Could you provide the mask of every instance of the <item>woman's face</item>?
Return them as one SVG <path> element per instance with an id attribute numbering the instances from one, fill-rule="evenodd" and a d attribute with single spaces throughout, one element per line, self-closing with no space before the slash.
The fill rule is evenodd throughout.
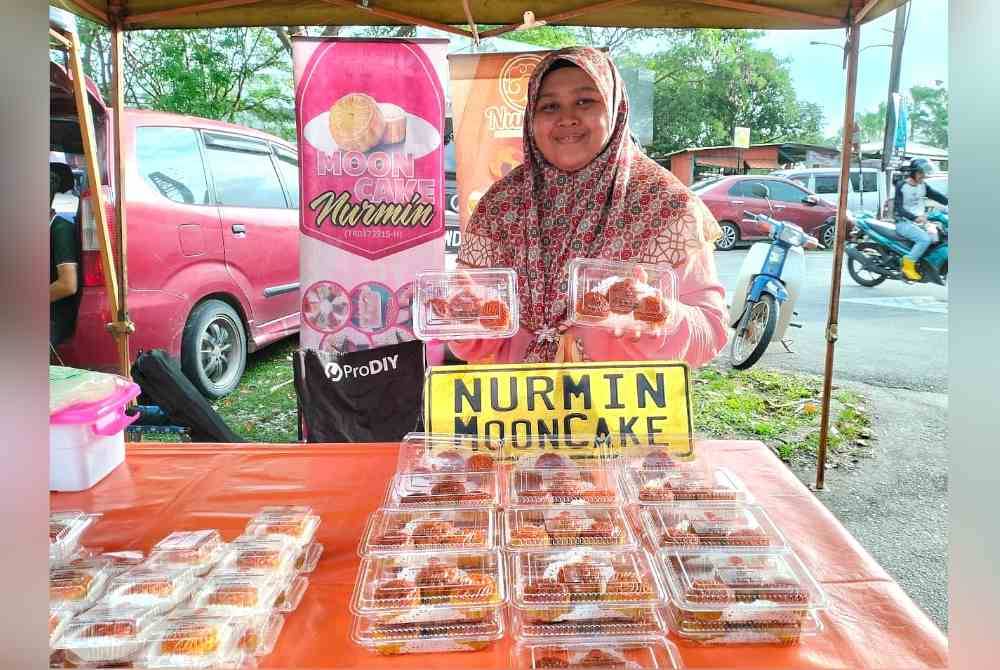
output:
<path id="1" fill-rule="evenodd" d="M 604 147 L 610 135 L 609 123 L 605 103 L 593 81 L 581 68 L 573 66 L 561 68 L 550 72 L 543 79 L 534 108 L 533 127 L 534 139 L 539 150 L 547 161 L 558 168 L 568 172 L 579 170 L 591 162 Z"/>

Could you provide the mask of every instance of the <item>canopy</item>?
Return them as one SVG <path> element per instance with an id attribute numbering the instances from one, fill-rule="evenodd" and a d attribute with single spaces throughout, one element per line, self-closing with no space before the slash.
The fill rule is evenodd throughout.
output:
<path id="1" fill-rule="evenodd" d="M 232 26 L 302 25 L 385 25 L 414 24 L 447 26 L 475 24 L 522 25 L 525 11 L 533 11 L 536 20 L 556 24 L 584 26 L 793 29 L 846 27 L 848 23 L 869 21 L 894 9 L 906 0 L 425 0 L 418 2 L 410 0 L 51 0 L 51 4 L 109 25 L 115 15 L 120 16 L 124 29 L 197 28 Z"/>

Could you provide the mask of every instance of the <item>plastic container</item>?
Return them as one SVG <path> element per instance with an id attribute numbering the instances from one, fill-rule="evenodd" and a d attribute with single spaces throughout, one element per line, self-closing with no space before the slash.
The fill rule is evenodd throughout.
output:
<path id="1" fill-rule="evenodd" d="M 378 624 L 410 624 L 460 620 L 475 623 L 486 618 L 488 611 L 503 604 L 506 599 L 505 573 L 500 551 L 442 554 L 435 556 L 420 554 L 366 558 L 362 560 L 351 604 L 352 611 L 359 616 L 374 616 Z"/>
<path id="2" fill-rule="evenodd" d="M 121 378 L 121 383 L 112 384 L 114 390 L 106 396 L 68 404 L 50 413 L 49 454 L 50 470 L 49 489 L 55 491 L 81 491 L 91 488 L 125 460 L 124 429 L 138 418 L 125 413 L 128 403 L 140 394 L 139 386 Z M 55 383 L 50 374 L 50 388 Z"/>
<path id="3" fill-rule="evenodd" d="M 570 604 L 527 608 L 511 607 L 511 631 L 514 638 L 519 641 L 551 642 L 555 639 L 578 639 L 583 636 L 595 639 L 619 639 L 667 635 L 668 629 L 660 607 L 652 606 L 621 606 L 594 604 Z"/>
<path id="4" fill-rule="evenodd" d="M 293 506 L 265 506 L 249 521 L 245 533 L 246 535 L 261 538 L 274 537 L 288 539 L 298 546 L 303 548 L 312 543 L 321 521 L 320 517 L 314 514 L 310 506 L 295 505 Z"/>
<path id="5" fill-rule="evenodd" d="M 552 547 L 570 547 L 579 546 L 606 547 L 618 549 L 637 549 L 637 543 L 629 522 L 621 508 L 617 507 L 569 507 L 564 509 L 515 507 L 504 510 L 503 537 L 504 549 L 510 551 L 535 551 Z"/>
<path id="6" fill-rule="evenodd" d="M 240 643 L 249 625 L 248 620 L 235 617 L 202 617 L 194 619 L 166 619 L 156 624 L 150 632 L 149 642 L 139 659 L 138 665 L 143 668 L 180 668 L 226 670 L 240 670 L 255 666 L 254 657 L 240 648 Z"/>
<path id="7" fill-rule="evenodd" d="M 505 636 L 505 624 L 502 608 L 492 608 L 485 611 L 480 619 L 472 621 L 460 617 L 449 620 L 444 619 L 431 623 L 385 623 L 376 617 L 366 616 L 356 616 L 352 632 L 352 638 L 354 642 L 379 655 L 394 655 L 418 653 L 435 653 L 484 650 Z"/>
<path id="8" fill-rule="evenodd" d="M 503 442 L 504 460 L 513 462 L 513 469 L 560 469 L 606 467 L 619 467 L 621 462 L 622 444 L 624 440 L 620 437 L 611 435 L 579 435 L 572 437 L 539 435 L 530 437 L 522 436 L 512 436 Z"/>
<path id="9" fill-rule="evenodd" d="M 682 667 L 679 653 L 675 645 L 662 637 L 651 637 L 632 640 L 597 640 L 581 638 L 555 642 L 541 642 L 519 643 L 511 649 L 510 670 L 538 670 L 556 668 L 599 668 L 603 670 L 674 670 Z"/>
<path id="10" fill-rule="evenodd" d="M 101 597 L 107 585 L 110 574 L 107 562 L 99 560 L 81 561 L 78 565 L 49 568 L 49 595 L 50 607 L 65 609 L 75 613 L 88 609 Z"/>
<path id="11" fill-rule="evenodd" d="M 478 472 L 419 474 L 397 474 L 390 482 L 383 507 L 414 509 L 419 508 L 494 508 L 500 505 L 500 499 L 497 472 Z"/>
<path id="12" fill-rule="evenodd" d="M 688 462 L 676 461 L 677 467 L 667 470 L 638 470 L 629 468 L 622 471 L 629 502 L 643 505 L 679 502 L 715 502 L 730 503 L 734 502 L 753 503 L 752 498 L 744 485 L 733 473 L 726 469 L 706 467 L 704 462 L 697 460 Z"/>
<path id="13" fill-rule="evenodd" d="M 109 576 L 113 577 L 121 574 L 144 563 L 146 559 L 142 551 L 135 551 L 103 552 L 99 549 L 92 549 L 80 546 L 76 551 L 63 565 L 68 566 L 86 564 L 95 560 L 105 561 L 108 565 Z"/>
<path id="14" fill-rule="evenodd" d="M 151 625 L 160 617 L 150 608 L 119 606 L 111 607 L 99 605 L 73 618 L 55 648 L 64 651 L 66 660 L 77 665 L 90 664 L 101 666 L 129 661 L 138 655 L 147 641 Z"/>
<path id="15" fill-rule="evenodd" d="M 297 562 L 304 550 L 288 539 L 276 537 L 266 538 L 242 536 L 227 545 L 212 574 L 219 572 L 241 572 L 249 574 L 261 574 L 288 575 L 297 571 Z"/>
<path id="16" fill-rule="evenodd" d="M 246 616 L 263 614 L 275 610 L 282 612 L 292 612 L 297 608 L 308 585 L 308 578 L 289 574 L 251 574 L 235 572 L 215 572 L 199 585 L 189 601 L 189 607 L 196 609 L 203 609 L 212 614 L 227 616 Z"/>
<path id="17" fill-rule="evenodd" d="M 78 552 L 83 533 L 101 516 L 74 510 L 50 513 L 49 522 L 49 557 L 50 563 L 57 563 L 69 560 Z"/>
<path id="18" fill-rule="evenodd" d="M 256 657 L 266 656 L 272 653 L 283 628 L 285 619 L 282 614 L 275 612 L 268 612 L 239 618 L 246 626 L 238 645 L 241 651 Z M 205 609 L 190 609 L 186 608 L 175 610 L 169 615 L 170 619 L 192 622 L 217 620 L 218 616 Z"/>
<path id="19" fill-rule="evenodd" d="M 419 339 L 428 340 L 440 339 L 449 340 L 500 338 L 511 338 L 520 328 L 516 273 L 510 269 L 492 269 L 488 270 L 461 270 L 454 272 L 422 272 L 417 274 L 416 285 L 414 332 Z"/>
<path id="20" fill-rule="evenodd" d="M 577 258 L 568 263 L 569 284 L 568 320 L 575 324 L 619 331 L 637 331 L 657 334 L 668 334 L 676 330 L 678 321 L 676 276 L 669 268 L 639 263 Z"/>
<path id="21" fill-rule="evenodd" d="M 787 549 L 787 544 L 782 534 L 761 507 L 736 503 L 732 504 L 706 503 L 677 503 L 668 505 L 644 506 L 638 511 L 644 530 L 652 545 L 667 549 L 702 551 L 738 551 L 743 553 Z"/>
<path id="22" fill-rule="evenodd" d="M 101 604 L 111 607 L 122 606 L 147 608 L 158 614 L 165 614 L 186 600 L 200 582 L 190 567 L 184 568 L 175 568 L 150 564 L 145 564 L 119 575 L 111 580 Z"/>
<path id="23" fill-rule="evenodd" d="M 436 473 L 486 472 L 499 470 L 500 448 L 499 443 L 482 438 L 445 434 L 409 433 L 401 440 L 397 469 L 397 473 L 419 474 Z"/>
<path id="24" fill-rule="evenodd" d="M 50 606 L 49 613 L 48 627 L 49 635 L 49 647 L 53 649 L 55 644 L 61 636 L 74 615 L 71 610 L 60 607 L 54 607 Z"/>
<path id="25" fill-rule="evenodd" d="M 185 568 L 193 570 L 196 575 L 201 576 L 207 574 L 222 557 L 226 549 L 220 533 L 214 530 L 179 531 L 173 532 L 155 545 L 150 552 L 149 564 L 171 568 Z"/>
<path id="26" fill-rule="evenodd" d="M 626 498 L 621 488 L 617 469 L 610 467 L 571 467 L 562 468 L 514 468 L 507 479 L 506 505 L 510 506 L 543 507 L 624 505 Z"/>
<path id="27" fill-rule="evenodd" d="M 794 643 L 803 635 L 816 633 L 819 623 L 815 613 L 826 607 L 826 597 L 820 586 L 792 552 L 749 553 L 691 552 L 670 550 L 660 553 L 670 600 L 667 612 L 674 623 L 672 627 L 682 638 L 700 642 L 730 643 L 753 642 Z"/>
<path id="28" fill-rule="evenodd" d="M 359 555 L 363 556 L 408 554 L 413 552 L 474 551 L 488 551 L 496 548 L 496 513 L 488 508 L 410 510 L 381 508 L 370 516 L 359 546 Z"/>

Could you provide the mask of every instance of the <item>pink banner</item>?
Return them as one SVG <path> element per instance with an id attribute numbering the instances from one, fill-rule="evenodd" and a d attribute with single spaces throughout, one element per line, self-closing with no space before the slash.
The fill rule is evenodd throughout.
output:
<path id="1" fill-rule="evenodd" d="M 443 133 L 445 102 L 441 73 L 446 71 L 447 40 L 366 40 L 304 37 L 293 41 L 300 176 L 300 275 L 302 303 L 301 347 L 346 352 L 413 340 L 411 307 L 414 274 L 422 270 L 444 267 L 444 206 Z"/>

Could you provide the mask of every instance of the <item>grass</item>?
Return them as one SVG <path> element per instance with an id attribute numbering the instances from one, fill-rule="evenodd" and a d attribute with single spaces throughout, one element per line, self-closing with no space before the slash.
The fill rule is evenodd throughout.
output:
<path id="1" fill-rule="evenodd" d="M 815 458 L 819 442 L 821 381 L 819 377 L 756 369 L 742 372 L 719 367 L 706 367 L 692 374 L 692 398 L 696 432 L 699 436 L 723 439 L 755 439 L 763 441 L 785 461 Z M 233 394 L 214 403 L 214 407 L 233 430 L 250 440 L 261 442 L 297 442 L 295 389 L 292 383 L 292 355 L 299 342 L 293 337 L 251 355 L 241 384 Z M 835 465 L 854 459 L 867 448 L 870 437 L 870 420 L 865 399 L 852 391 L 836 390 L 831 405 L 833 429 L 830 436 L 828 458 Z"/>

